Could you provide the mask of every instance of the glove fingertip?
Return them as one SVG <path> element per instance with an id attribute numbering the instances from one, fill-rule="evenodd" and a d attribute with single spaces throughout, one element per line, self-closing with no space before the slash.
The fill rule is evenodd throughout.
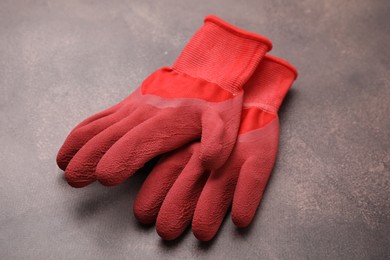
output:
<path id="1" fill-rule="evenodd" d="M 212 240 L 216 234 L 217 230 L 213 226 L 205 225 L 203 224 L 199 221 L 194 220 L 192 224 L 192 231 L 194 235 L 198 240 L 206 242 Z"/>
<path id="2" fill-rule="evenodd" d="M 232 222 L 239 228 L 245 228 L 249 226 L 253 219 L 255 214 L 255 212 L 251 211 L 247 211 L 242 209 L 232 208 Z"/>
<path id="3" fill-rule="evenodd" d="M 145 224 L 151 224 L 155 222 L 157 215 L 153 210 L 153 209 L 148 208 L 138 200 L 138 198 L 134 201 L 133 212 L 135 217 L 140 223 Z"/>
<path id="4" fill-rule="evenodd" d="M 159 215 L 156 222 L 156 230 L 158 234 L 162 239 L 170 241 L 175 239 L 179 237 L 183 232 L 182 226 L 180 224 L 182 223 L 177 223 L 177 225 L 172 225 L 173 221 L 168 217 L 163 216 L 162 217 L 160 213 Z"/>
<path id="5" fill-rule="evenodd" d="M 66 172 L 65 173 L 65 178 L 68 184 L 73 187 L 76 188 L 81 188 L 86 186 L 92 183 L 95 180 L 92 178 L 83 178 L 79 176 L 73 172 L 68 172 L 70 171 Z"/>

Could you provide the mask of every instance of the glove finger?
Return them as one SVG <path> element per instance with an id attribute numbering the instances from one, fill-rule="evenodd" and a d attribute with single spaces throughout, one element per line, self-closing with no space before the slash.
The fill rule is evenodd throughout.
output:
<path id="1" fill-rule="evenodd" d="M 119 184 L 123 182 L 148 161 L 158 155 L 171 151 L 199 138 L 200 134 L 200 116 L 194 112 L 192 107 L 182 107 L 180 108 L 171 108 L 163 110 L 158 114 L 134 128 L 115 143 L 105 154 L 101 159 L 96 169 L 96 174 L 97 178 L 103 185 L 110 186 Z"/>
<path id="2" fill-rule="evenodd" d="M 159 211 L 156 223 L 156 229 L 161 238 L 167 240 L 171 240 L 175 239 L 181 235 L 189 225 L 193 216 L 193 213 L 196 207 L 196 204 L 206 181 L 207 181 L 208 175 L 201 163 L 198 156 L 200 154 L 196 151 L 180 175 L 169 191 Z"/>
<path id="3" fill-rule="evenodd" d="M 108 114 L 94 119 L 89 122 L 84 124 L 82 123 L 78 126 L 69 134 L 64 143 L 60 149 L 57 156 L 57 163 L 59 167 L 63 170 L 65 170 L 70 161 L 83 145 L 87 143 L 91 139 L 105 129 L 119 121 L 130 113 L 132 109 L 120 109 L 110 114 Z"/>
<path id="4" fill-rule="evenodd" d="M 229 118 L 222 119 L 223 115 L 211 109 L 202 114 L 202 120 L 201 152 L 200 157 L 205 167 L 210 170 L 214 170 L 220 168 L 227 160 L 234 146 L 237 136 L 241 107 L 238 109 L 233 103 L 229 111 L 224 111 L 224 113 L 229 115 Z"/>
<path id="5" fill-rule="evenodd" d="M 161 206 L 168 192 L 192 156 L 194 147 L 199 144 L 194 142 L 194 144 L 186 146 L 178 150 L 176 150 L 162 157 L 150 173 L 142 185 L 135 200 L 133 209 L 135 216 L 141 223 L 146 224 L 153 223 L 156 219 Z"/>
<path id="6" fill-rule="evenodd" d="M 230 161 L 217 171 L 214 171 L 209 177 L 196 206 L 192 223 L 192 230 L 197 239 L 204 241 L 209 241 L 215 236 L 225 216 L 233 197 L 235 185 L 238 177 L 240 165 L 233 159 Z"/>
<path id="7" fill-rule="evenodd" d="M 237 226 L 241 228 L 248 226 L 252 221 L 254 216 L 262 197 L 268 178 L 269 174 L 268 169 L 261 168 L 256 158 L 251 158 L 245 162 L 240 172 L 236 188 L 234 195 L 232 206 L 232 217 L 233 223 Z"/>
<path id="8" fill-rule="evenodd" d="M 213 164 L 213 160 L 216 160 L 216 158 L 221 158 L 221 154 L 223 154 L 223 150 L 224 134 L 225 123 L 217 112 L 211 110 L 208 112 L 203 114 L 202 119 L 202 126 L 201 149 L 201 159 L 205 164 L 208 169 L 214 169 L 219 167 Z"/>
<path id="9" fill-rule="evenodd" d="M 65 177 L 69 184 L 74 187 L 82 187 L 87 185 L 96 180 L 95 172 L 97 164 L 106 151 L 119 139 L 133 128 L 149 118 L 153 112 L 152 110 L 145 111 L 141 109 L 136 109 L 133 113 L 110 126 L 92 138 L 77 152 L 69 163 L 65 171 Z"/>

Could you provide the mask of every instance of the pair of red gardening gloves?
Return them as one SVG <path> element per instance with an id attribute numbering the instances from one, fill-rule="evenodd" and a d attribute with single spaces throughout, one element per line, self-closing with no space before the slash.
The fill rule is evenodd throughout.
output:
<path id="1" fill-rule="evenodd" d="M 57 156 L 57 164 L 64 170 L 67 182 L 74 187 L 83 187 L 96 180 L 107 186 L 117 185 L 125 181 L 147 162 L 159 155 L 163 155 L 147 178 L 137 196 L 134 206 L 134 215 L 142 223 L 156 223 L 157 232 L 164 239 L 171 240 L 181 235 L 191 222 L 194 235 L 200 240 L 207 241 L 215 236 L 228 209 L 232 204 L 232 220 L 239 227 L 246 227 L 251 223 L 262 196 L 276 159 L 279 137 L 279 125 L 277 112 L 289 88 L 297 76 L 296 69 L 283 60 L 265 54 L 273 48 L 271 42 L 262 36 L 239 29 L 214 16 L 207 16 L 203 25 L 191 39 L 172 67 L 164 67 L 151 74 L 134 93 L 116 105 L 88 118 L 75 127 L 66 139 Z"/>

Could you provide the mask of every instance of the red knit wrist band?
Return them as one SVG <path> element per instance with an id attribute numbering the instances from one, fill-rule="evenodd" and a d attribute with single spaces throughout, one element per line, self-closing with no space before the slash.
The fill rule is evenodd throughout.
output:
<path id="1" fill-rule="evenodd" d="M 214 16 L 206 16 L 204 25 L 196 32 L 174 64 L 173 69 L 179 72 L 185 73 L 193 77 L 200 78 L 219 85 L 221 87 L 233 93 L 240 91 L 245 83 L 252 74 L 266 52 L 272 48 L 271 42 L 264 37 L 240 29 L 233 26 Z"/>
<path id="2" fill-rule="evenodd" d="M 244 89 L 245 93 L 244 100 L 244 106 L 247 107 L 256 106 L 270 112 L 277 113 L 282 102 L 293 82 L 297 78 L 298 74 L 297 70 L 290 64 L 288 62 L 276 57 L 270 55 L 266 55 L 261 62 L 261 63 L 245 86 Z"/>

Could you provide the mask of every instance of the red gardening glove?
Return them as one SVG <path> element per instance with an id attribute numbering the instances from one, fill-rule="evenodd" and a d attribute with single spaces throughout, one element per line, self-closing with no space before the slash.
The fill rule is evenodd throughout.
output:
<path id="1" fill-rule="evenodd" d="M 216 169 L 223 165 L 230 154 L 235 143 L 240 122 L 243 95 L 242 86 L 249 78 L 266 52 L 271 49 L 270 41 L 260 36 L 239 29 L 213 16 L 207 16 L 204 24 L 189 42 L 173 66 L 160 69 L 147 78 L 135 92 L 118 104 L 85 120 L 73 129 L 58 153 L 57 162 L 60 168 L 65 170 L 65 176 L 69 184 L 75 187 L 82 187 L 98 179 L 103 185 L 115 185 L 123 182 L 153 157 L 176 149 L 192 141 L 200 139 L 199 156 L 205 167 L 209 169 Z"/>
<path id="2" fill-rule="evenodd" d="M 287 92 L 297 75 L 296 69 L 284 61 L 271 56 L 266 56 L 262 61 L 244 88 L 244 101 L 240 128 L 238 138 L 234 149 L 226 163 L 221 168 L 210 173 L 203 167 L 199 158 L 201 151 L 201 143 L 195 142 L 168 154 L 161 159 L 146 179 L 137 196 L 134 206 L 134 214 L 141 223 L 152 223 L 156 221 L 156 230 L 162 238 L 169 240 L 177 238 L 186 228 L 192 220 L 192 229 L 194 234 L 199 240 L 206 241 L 212 239 L 218 230 L 230 205 L 232 204 L 232 220 L 239 227 L 246 227 L 251 223 L 262 196 L 276 159 L 279 137 L 279 124 L 277 112 Z"/>

